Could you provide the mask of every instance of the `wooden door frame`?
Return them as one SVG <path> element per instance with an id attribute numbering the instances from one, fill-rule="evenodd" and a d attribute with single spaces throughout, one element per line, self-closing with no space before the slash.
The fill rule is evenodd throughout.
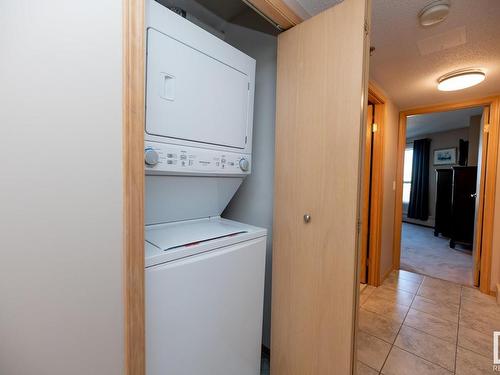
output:
<path id="1" fill-rule="evenodd" d="M 384 131 L 386 120 L 386 98 L 374 84 L 370 81 L 368 89 L 368 101 L 374 104 L 374 122 L 377 126 L 376 135 L 373 139 L 372 147 L 373 151 L 371 164 L 372 166 L 371 183 L 372 185 L 370 197 L 371 202 L 370 219 L 369 236 L 370 240 L 369 245 L 369 256 L 367 260 L 367 265 L 368 269 L 367 276 L 367 284 L 375 286 L 379 286 L 381 282 L 380 268 L 381 248 L 382 219 L 383 199 L 383 193 L 384 141 Z M 362 227 L 368 224 L 361 222 Z M 366 216 L 362 212 L 362 218 Z"/>
<path id="2" fill-rule="evenodd" d="M 123 263 L 124 334 L 124 359 L 125 375 L 145 375 L 145 329 L 144 254 L 144 145 L 145 99 L 145 0 L 123 0 L 123 96 L 122 101 L 123 111 Z"/>
<path id="3" fill-rule="evenodd" d="M 241 0 L 278 28 L 282 30 L 286 30 L 302 22 L 304 20 L 297 14 L 282 0 Z"/>
<path id="4" fill-rule="evenodd" d="M 484 203 L 482 229 L 481 264 L 480 292 L 491 294 L 490 288 L 493 232 L 493 223 L 495 207 L 496 180 L 500 121 L 500 95 L 459 102 L 447 103 L 405 110 L 400 112 L 398 139 L 398 154 L 396 177 L 396 186 L 394 220 L 393 257 L 393 269 L 400 269 L 402 214 L 402 196 L 403 184 L 402 180 L 403 174 L 404 153 L 406 145 L 406 120 L 407 116 L 478 107 L 490 106 L 488 148 L 486 160 L 481 161 L 486 168 L 484 192 Z"/>

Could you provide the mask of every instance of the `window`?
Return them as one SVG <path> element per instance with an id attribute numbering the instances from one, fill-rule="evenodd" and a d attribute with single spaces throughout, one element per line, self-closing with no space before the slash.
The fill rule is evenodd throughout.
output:
<path id="1" fill-rule="evenodd" d="M 407 204 L 409 203 L 411 187 L 412 175 L 413 152 L 413 148 L 411 146 L 406 148 L 404 156 L 404 162 L 403 185 L 403 203 Z"/>

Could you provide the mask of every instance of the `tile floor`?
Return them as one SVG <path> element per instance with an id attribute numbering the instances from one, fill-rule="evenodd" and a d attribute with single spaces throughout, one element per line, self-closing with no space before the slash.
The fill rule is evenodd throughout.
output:
<path id="1" fill-rule="evenodd" d="M 441 237 L 435 237 L 433 233 L 433 229 L 417 225 L 407 223 L 403 223 L 402 228 L 401 257 L 401 269 L 438 278 L 458 283 L 464 285 L 472 285 L 473 280 L 473 276 L 472 272 L 473 266 L 472 254 L 470 250 L 466 250 L 457 244 L 456 249 L 449 248 L 449 239 Z"/>
<path id="2" fill-rule="evenodd" d="M 406 271 L 394 271 L 378 289 L 370 286 L 365 287 L 360 296 L 360 304 L 358 342 L 358 375 L 384 374 L 389 375 L 451 375 L 499 374 L 493 371 L 492 331 L 500 329 L 500 306 L 496 304 L 495 298 L 487 296 L 472 288 Z"/>

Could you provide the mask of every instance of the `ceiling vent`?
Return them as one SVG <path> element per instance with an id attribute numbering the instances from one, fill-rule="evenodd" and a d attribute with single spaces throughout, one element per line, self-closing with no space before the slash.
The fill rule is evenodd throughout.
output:
<path id="1" fill-rule="evenodd" d="M 441 22 L 446 19 L 449 13 L 450 9 L 450 4 L 448 0 L 439 0 L 430 3 L 423 8 L 418 15 L 421 25 L 425 27 L 429 26 L 434 25 Z"/>

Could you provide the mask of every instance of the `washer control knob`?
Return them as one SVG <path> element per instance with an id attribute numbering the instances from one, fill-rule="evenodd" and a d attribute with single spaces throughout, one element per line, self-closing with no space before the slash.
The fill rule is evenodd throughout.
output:
<path id="1" fill-rule="evenodd" d="M 146 148 L 145 151 L 145 163 L 149 166 L 153 166 L 159 163 L 159 156 L 157 152 L 154 149 L 150 148 Z"/>
<path id="2" fill-rule="evenodd" d="M 243 171 L 248 171 L 250 165 L 248 160 L 244 158 L 241 158 L 239 162 L 240 169 Z"/>

